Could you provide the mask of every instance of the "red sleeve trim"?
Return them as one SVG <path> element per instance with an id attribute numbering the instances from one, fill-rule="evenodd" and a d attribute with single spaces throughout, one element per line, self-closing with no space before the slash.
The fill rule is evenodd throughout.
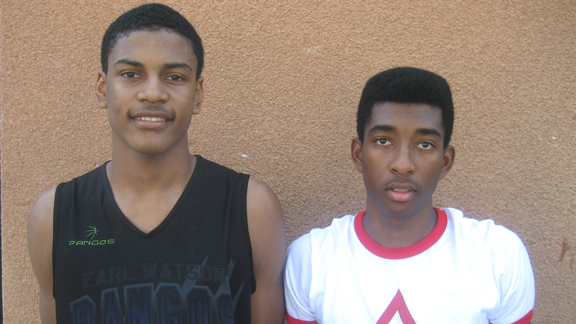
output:
<path id="1" fill-rule="evenodd" d="M 510 324 L 529 324 L 532 318 L 533 312 L 533 310 L 532 310 L 526 314 L 523 318 L 519 319 L 519 320 L 512 323 Z M 492 324 L 491 321 L 490 324 Z"/>
<path id="2" fill-rule="evenodd" d="M 434 245 L 441 237 L 444 233 L 447 227 L 447 214 L 442 210 L 435 208 L 437 215 L 437 221 L 436 225 L 430 234 L 422 240 L 410 246 L 402 248 L 386 248 L 379 245 L 368 236 L 363 226 L 362 220 L 366 213 L 366 211 L 359 213 L 355 218 L 354 223 L 355 231 L 359 239 L 366 249 L 377 256 L 388 259 L 403 259 L 412 257 L 425 251 Z"/>
<path id="3" fill-rule="evenodd" d="M 532 309 L 531 311 L 527 313 L 524 317 L 517 321 L 511 324 L 529 324 L 530 320 L 532 319 L 533 311 Z"/>
<path id="4" fill-rule="evenodd" d="M 286 322 L 289 324 L 318 324 L 318 322 L 316 321 L 305 321 L 294 318 L 287 313 L 286 316 Z"/>

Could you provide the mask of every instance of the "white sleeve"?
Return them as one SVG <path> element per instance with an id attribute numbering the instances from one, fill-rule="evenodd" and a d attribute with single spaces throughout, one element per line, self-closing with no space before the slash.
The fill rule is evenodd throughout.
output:
<path id="1" fill-rule="evenodd" d="M 312 278 L 311 247 L 310 234 L 306 234 L 295 241 L 288 247 L 284 281 L 285 289 L 285 296 L 287 311 L 288 323 L 314 322 L 316 319 L 309 300 L 309 295 Z M 299 321 L 291 321 L 290 317 L 297 320 Z"/>
<path id="2" fill-rule="evenodd" d="M 535 290 L 534 277 L 528 253 L 524 245 L 518 236 L 514 233 L 498 225 L 494 238 L 495 242 L 493 256 L 495 278 L 500 292 L 500 303 L 492 310 L 488 314 L 490 322 L 494 324 L 527 323 L 529 322 L 534 305 L 535 297 Z"/>

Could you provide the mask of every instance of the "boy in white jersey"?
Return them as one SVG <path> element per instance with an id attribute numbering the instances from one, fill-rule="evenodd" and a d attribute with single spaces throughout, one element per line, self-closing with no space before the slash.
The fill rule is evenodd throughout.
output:
<path id="1" fill-rule="evenodd" d="M 285 276 L 285 289 L 288 323 L 353 323 L 357 324 L 418 323 L 491 323 L 495 324 L 530 323 L 535 298 L 533 274 L 526 248 L 516 234 L 488 220 L 482 221 L 465 218 L 460 210 L 449 208 L 441 210 L 433 207 L 432 196 L 439 180 L 447 174 L 453 165 L 455 150 L 450 144 L 454 115 L 451 93 L 448 83 L 441 77 L 429 71 L 406 67 L 387 70 L 372 77 L 365 86 L 359 105 L 357 119 L 358 138 L 353 139 L 351 146 L 352 160 L 363 176 L 367 194 L 367 211 L 337 219 L 326 229 L 315 229 L 295 241 L 289 248 Z"/>

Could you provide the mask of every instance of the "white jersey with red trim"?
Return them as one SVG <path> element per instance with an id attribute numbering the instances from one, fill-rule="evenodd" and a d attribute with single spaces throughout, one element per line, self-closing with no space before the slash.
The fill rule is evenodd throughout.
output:
<path id="1" fill-rule="evenodd" d="M 331 226 L 323 229 L 315 229 L 292 243 L 288 251 L 285 278 L 285 288 L 288 323 L 405 324 L 419 323 L 430 324 L 441 323 L 492 324 L 528 323 L 531 319 L 535 296 L 534 279 L 529 257 L 523 243 L 515 233 L 489 220 L 480 221 L 463 217 L 463 212 L 448 207 L 442 210 L 437 209 L 438 221 L 432 232 L 423 240 L 407 248 L 393 249 L 381 247 L 369 238 L 362 225 L 363 212 L 355 216 L 350 215 L 334 220 Z"/>

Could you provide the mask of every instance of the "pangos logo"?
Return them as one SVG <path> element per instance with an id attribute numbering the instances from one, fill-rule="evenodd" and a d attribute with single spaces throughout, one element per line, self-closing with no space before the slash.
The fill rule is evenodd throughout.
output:
<path id="1" fill-rule="evenodd" d="M 88 245 L 92 246 L 99 245 L 108 245 L 113 244 L 115 243 L 114 239 L 105 239 L 99 240 L 94 238 L 98 235 L 98 231 L 96 227 L 97 226 L 89 226 L 89 229 L 85 231 L 87 233 L 86 237 L 90 239 L 86 240 L 74 241 L 69 241 L 69 246 L 83 246 Z"/>

